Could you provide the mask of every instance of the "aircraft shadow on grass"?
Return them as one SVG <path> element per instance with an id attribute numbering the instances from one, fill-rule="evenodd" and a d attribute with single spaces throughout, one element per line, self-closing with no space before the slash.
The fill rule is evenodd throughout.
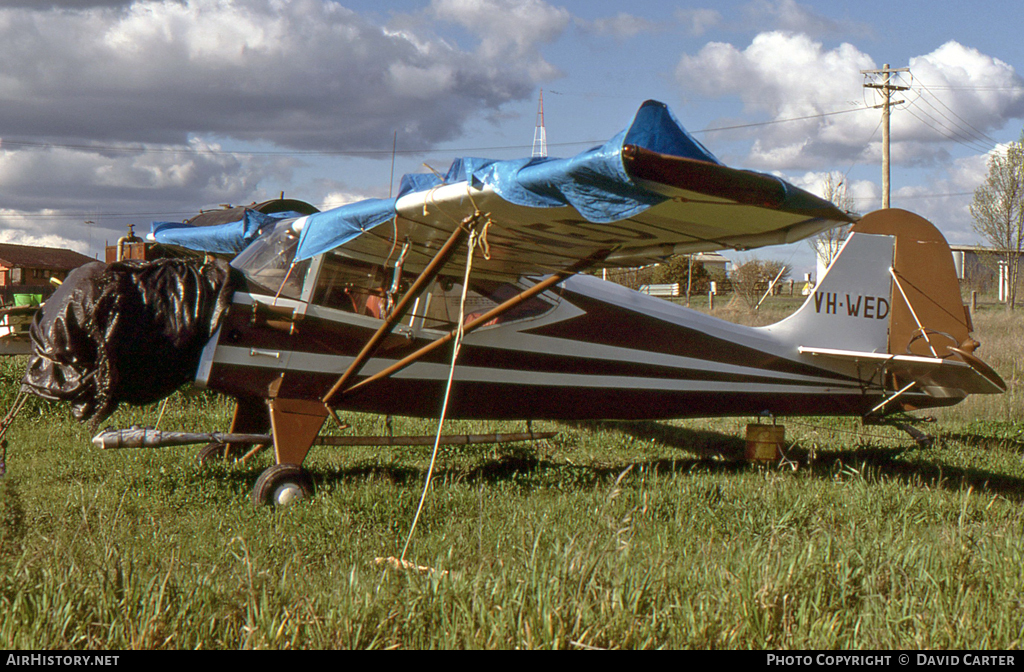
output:
<path id="1" fill-rule="evenodd" d="M 569 425 L 580 430 L 619 432 L 642 441 L 655 441 L 662 445 L 690 452 L 694 457 L 673 457 L 574 464 L 543 457 L 535 447 L 527 445 L 505 446 L 497 456 L 470 468 L 443 465 L 434 471 L 434 483 L 497 483 L 518 478 L 525 474 L 556 477 L 558 473 L 575 472 L 569 482 L 590 488 L 594 482 L 612 481 L 628 469 L 666 474 L 691 472 L 695 467 L 707 472 L 732 473 L 757 468 L 744 460 L 745 440 L 736 436 L 712 431 L 683 428 L 652 421 L 594 421 Z M 1024 479 L 974 467 L 960 467 L 935 461 L 909 461 L 897 459 L 904 453 L 926 450 L 916 447 L 884 447 L 867 444 L 840 451 L 818 451 L 812 456 L 809 450 L 797 444 L 786 449 L 787 458 L 817 478 L 833 480 L 847 468 L 876 479 L 893 479 L 905 483 L 953 491 L 972 488 L 977 492 L 1001 496 L 1016 502 L 1024 502 Z M 401 485 L 423 482 L 427 468 L 385 463 L 364 463 L 321 469 L 316 480 L 322 484 L 341 484 L 373 479 L 382 479 Z M 957 441 L 973 447 L 1009 450 L 1024 454 L 1024 442 L 969 434 L 941 434 L 939 441 Z M 231 471 L 228 478 L 250 486 L 256 477 L 247 471 Z M 524 490 L 540 487 L 545 479 L 517 481 Z M 764 468 L 775 468 L 774 462 Z"/>
<path id="2" fill-rule="evenodd" d="M 832 479 L 846 467 L 869 472 L 876 478 L 886 478 L 950 490 L 972 488 L 976 491 L 1002 496 L 1016 502 L 1024 502 L 1024 479 L 974 467 L 961 467 L 934 461 L 905 461 L 896 458 L 908 452 L 929 450 L 913 446 L 892 448 L 866 444 L 840 451 L 816 451 L 812 461 L 811 451 L 798 445 L 786 449 L 787 458 L 818 477 Z M 592 423 L 603 428 L 617 430 L 643 440 L 654 439 L 666 445 L 697 453 L 698 458 L 688 465 L 681 461 L 670 461 L 682 472 L 694 463 L 704 464 L 708 469 L 728 471 L 746 466 L 744 462 L 732 463 L 708 460 L 717 457 L 742 461 L 746 443 L 738 437 L 714 432 L 691 430 L 649 421 Z M 1024 441 L 960 433 L 944 433 L 936 437 L 941 442 L 956 441 L 974 448 L 1007 450 L 1024 455 Z"/>
<path id="3" fill-rule="evenodd" d="M 725 472 L 740 471 L 748 466 L 742 460 L 745 442 L 739 438 L 715 432 L 674 427 L 654 422 L 599 422 L 563 423 L 568 426 L 599 431 L 610 430 L 629 434 L 640 440 L 656 440 L 665 445 L 681 448 L 693 453 L 695 457 L 674 457 L 639 460 L 598 461 L 587 463 L 575 463 L 543 457 L 544 452 L 552 452 L 529 444 L 510 444 L 500 447 L 497 455 L 471 467 L 451 466 L 443 463 L 435 468 L 432 479 L 436 483 L 497 483 L 515 479 L 525 474 L 538 475 L 550 474 L 554 480 L 558 473 L 572 472 L 576 475 L 567 480 L 574 483 L 591 485 L 595 482 L 614 480 L 627 469 L 654 471 L 661 473 L 684 473 L 698 467 Z M 317 471 L 317 484 L 340 484 L 376 479 L 382 479 L 400 485 L 423 482 L 427 468 L 393 463 L 367 461 L 347 466 L 324 466 Z M 256 477 L 247 470 L 228 470 L 227 479 L 251 485 Z M 520 479 L 519 484 L 526 490 L 541 486 L 541 479 L 535 483 Z M 490 446 L 479 451 L 491 450 Z"/>

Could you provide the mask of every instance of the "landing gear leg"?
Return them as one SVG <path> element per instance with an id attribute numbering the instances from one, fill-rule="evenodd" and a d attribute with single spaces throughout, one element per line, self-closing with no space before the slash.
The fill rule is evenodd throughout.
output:
<path id="1" fill-rule="evenodd" d="M 269 504 L 275 506 L 282 506 L 313 496 L 313 482 L 307 471 L 301 466 L 327 417 L 327 411 L 323 403 L 276 398 L 270 400 L 269 404 L 276 463 L 262 473 L 256 483 L 252 493 L 252 502 L 257 505 Z"/>

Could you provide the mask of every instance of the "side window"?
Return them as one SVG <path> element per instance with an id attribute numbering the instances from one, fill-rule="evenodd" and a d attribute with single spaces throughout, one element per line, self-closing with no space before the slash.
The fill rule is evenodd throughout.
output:
<path id="1" fill-rule="evenodd" d="M 463 284 L 443 278 L 432 285 L 428 303 L 422 315 L 424 328 L 445 329 L 454 327 L 458 319 Z M 471 283 L 466 299 L 464 322 L 467 323 L 486 314 L 490 310 L 519 294 L 523 289 L 512 284 L 492 281 L 479 281 Z M 532 297 L 483 325 L 490 326 L 539 316 L 553 309 L 554 305 L 540 297 Z"/>
<path id="2" fill-rule="evenodd" d="M 358 261 L 335 252 L 327 252 L 322 259 L 311 298 L 312 303 L 323 307 L 366 315 L 380 319 L 384 318 L 388 291 L 394 284 L 391 278 L 392 271 L 385 273 L 381 266 Z M 463 287 L 458 280 L 443 277 L 434 281 L 413 305 L 409 313 L 401 320 L 404 324 L 418 328 L 449 330 L 457 324 Z M 519 294 L 523 289 L 512 284 L 494 281 L 481 280 L 472 282 L 467 295 L 464 321 L 469 322 Z M 500 316 L 488 321 L 487 326 L 539 316 L 553 309 L 555 305 L 542 297 L 534 297 L 519 304 Z M 416 276 L 405 273 L 397 284 L 395 300 L 414 282 Z"/>
<path id="3" fill-rule="evenodd" d="M 384 291 L 382 285 L 382 273 L 379 266 L 358 262 L 333 252 L 327 252 L 323 260 L 312 297 L 312 303 L 329 308 L 373 316 L 378 318 L 382 317 Z"/>

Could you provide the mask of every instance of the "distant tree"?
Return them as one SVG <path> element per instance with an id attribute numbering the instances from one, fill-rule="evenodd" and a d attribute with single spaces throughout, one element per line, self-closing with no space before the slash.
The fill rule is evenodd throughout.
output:
<path id="1" fill-rule="evenodd" d="M 768 290 L 771 283 L 778 275 L 779 279 L 777 285 L 788 276 L 788 270 L 782 262 L 771 260 L 762 260 L 754 258 L 735 268 L 730 277 L 733 291 L 752 311 L 756 308 L 761 299 Z"/>
<path id="2" fill-rule="evenodd" d="M 988 174 L 983 184 L 976 189 L 970 209 L 974 219 L 973 228 L 980 235 L 996 250 L 996 254 L 1007 264 L 1009 279 L 1008 309 L 1013 310 L 1015 302 L 1021 255 L 1024 250 L 1024 131 L 1021 139 L 1008 145 L 1005 150 L 991 154 L 988 161 Z"/>
<path id="3" fill-rule="evenodd" d="M 808 241 L 816 254 L 822 261 L 826 267 L 832 262 L 849 233 L 851 225 L 845 224 L 821 232 Z M 848 194 L 846 181 L 843 175 L 837 172 L 830 172 L 824 177 L 822 185 L 823 197 L 845 212 L 852 212 L 854 207 L 854 201 Z"/>
<path id="4" fill-rule="evenodd" d="M 652 279 L 653 283 L 680 283 L 680 294 L 685 294 L 689 283 L 691 295 L 706 294 L 712 278 L 701 262 L 694 262 L 691 269 L 689 255 L 678 255 L 655 267 Z"/>

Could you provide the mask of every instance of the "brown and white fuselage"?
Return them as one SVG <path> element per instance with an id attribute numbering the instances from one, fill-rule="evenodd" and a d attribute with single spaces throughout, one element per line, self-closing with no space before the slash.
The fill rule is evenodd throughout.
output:
<path id="1" fill-rule="evenodd" d="M 744 327 L 586 275 L 573 276 L 534 299 L 530 308 L 465 335 L 455 368 L 447 417 L 490 419 L 621 419 L 761 415 L 869 415 L 913 378 L 917 384 L 902 393 L 893 408 L 922 408 L 955 404 L 970 393 L 1000 391 L 996 382 L 944 345 L 960 345 L 934 336 L 926 343 L 917 337 L 901 351 L 891 347 L 892 320 L 899 315 L 904 293 L 892 269 L 898 268 L 897 235 L 854 233 L 826 276 L 796 314 L 770 327 Z M 198 384 L 241 398 L 322 399 L 382 323 L 378 317 L 310 302 L 315 293 L 309 286 L 293 299 L 250 291 L 237 291 L 226 319 L 204 353 L 197 377 Z M 437 349 L 402 370 L 340 397 L 336 408 L 400 415 L 435 417 L 439 414 L 451 363 L 451 346 Z M 414 313 L 388 337 L 360 371 L 362 378 L 377 373 L 449 331 L 432 328 Z M 521 279 L 519 289 L 528 288 L 537 279 Z M 948 325 L 922 332 L 948 332 Z"/>

